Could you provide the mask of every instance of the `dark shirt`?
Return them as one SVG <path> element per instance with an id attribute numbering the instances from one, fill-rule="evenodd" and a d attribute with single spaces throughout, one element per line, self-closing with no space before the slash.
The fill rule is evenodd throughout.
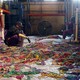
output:
<path id="1" fill-rule="evenodd" d="M 18 35 L 19 33 L 23 33 L 23 30 L 21 29 L 19 29 L 14 26 L 12 27 L 7 31 L 7 35 L 5 36 L 10 37 L 11 37 L 15 35 Z"/>
<path id="2" fill-rule="evenodd" d="M 22 33 L 23 33 L 23 30 L 14 26 L 12 27 L 8 30 L 6 35 L 5 36 L 5 42 L 4 40 L 5 44 L 9 45 L 13 45 L 14 46 L 18 44 L 20 40 L 19 35 L 17 34 Z"/>

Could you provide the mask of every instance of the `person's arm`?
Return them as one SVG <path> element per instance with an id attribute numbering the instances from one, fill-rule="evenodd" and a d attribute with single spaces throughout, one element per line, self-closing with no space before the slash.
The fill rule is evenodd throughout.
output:
<path id="1" fill-rule="evenodd" d="M 16 34 L 10 37 L 8 37 L 8 41 L 9 40 L 13 38 L 19 36 Z"/>
<path id="2" fill-rule="evenodd" d="M 19 36 L 23 38 L 26 38 L 30 44 L 30 42 L 31 42 L 29 38 L 29 37 L 26 36 L 26 35 L 19 33 Z"/>

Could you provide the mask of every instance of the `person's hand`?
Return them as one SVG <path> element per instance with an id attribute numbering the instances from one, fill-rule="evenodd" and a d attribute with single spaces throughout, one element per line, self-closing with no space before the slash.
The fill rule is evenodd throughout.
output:
<path id="1" fill-rule="evenodd" d="M 29 38 L 28 37 L 27 39 L 30 44 L 31 42 Z"/>

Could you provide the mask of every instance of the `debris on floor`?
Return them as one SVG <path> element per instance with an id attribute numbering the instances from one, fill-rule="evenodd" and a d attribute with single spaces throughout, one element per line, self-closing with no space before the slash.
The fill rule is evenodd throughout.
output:
<path id="1" fill-rule="evenodd" d="M 26 46 L 21 47 L 17 47 L 13 46 L 14 47 L 8 47 L 8 46 L 4 44 L 0 44 L 0 80 L 79 80 L 80 78 L 80 47 L 79 45 L 69 44 L 65 41 L 63 40 L 59 37 L 54 38 L 54 36 L 49 36 L 45 37 L 32 38 L 33 40 L 34 41 L 30 43 L 25 45 Z M 23 42 L 26 43 L 26 42 L 27 41 Z M 31 37 L 30 38 L 31 40 Z"/>

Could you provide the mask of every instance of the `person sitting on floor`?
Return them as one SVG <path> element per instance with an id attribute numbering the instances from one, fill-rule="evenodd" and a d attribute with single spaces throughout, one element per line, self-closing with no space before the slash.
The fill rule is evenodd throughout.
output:
<path id="1" fill-rule="evenodd" d="M 19 21 L 15 23 L 17 24 L 16 25 L 12 27 L 8 30 L 6 35 L 5 36 L 5 40 L 4 41 L 6 45 L 11 46 L 22 46 L 23 44 L 23 39 L 26 38 L 30 44 L 30 39 L 26 36 L 25 35 L 22 29 L 23 26 L 21 22 Z"/>

